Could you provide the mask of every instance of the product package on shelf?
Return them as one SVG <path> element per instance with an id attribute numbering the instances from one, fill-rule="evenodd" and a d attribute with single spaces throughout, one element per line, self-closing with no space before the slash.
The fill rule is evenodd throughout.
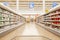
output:
<path id="1" fill-rule="evenodd" d="M 60 20 L 60 18 L 50 18 L 53 20 Z"/>
<path id="2" fill-rule="evenodd" d="M 3 18 L 3 17 L 1 13 L 0 14 L 0 27 L 4 26 L 3 25 L 3 20 L 2 22 Z"/>
<path id="3" fill-rule="evenodd" d="M 1 21 L 3 17 L 1 13 L 0 16 L 0 21 Z"/>
<path id="4" fill-rule="evenodd" d="M 52 25 L 52 28 L 55 28 L 60 29 L 60 26 L 58 26 Z"/>
<path id="5" fill-rule="evenodd" d="M 15 22 L 11 22 L 11 25 L 15 24 L 13 23 Z"/>
<path id="6" fill-rule="evenodd" d="M 6 27 L 7 26 L 11 24 L 9 22 L 5 22 Z"/>
<path id="7" fill-rule="evenodd" d="M 2 8 L 0 8 L 0 14 L 2 12 Z"/>
<path id="8" fill-rule="evenodd" d="M 4 24 L 2 24 L 4 23 L 0 21 L 0 28 L 2 28 Z"/>
<path id="9" fill-rule="evenodd" d="M 55 22 L 57 21 L 53 22 L 53 24 L 59 24 L 59 22 Z"/>

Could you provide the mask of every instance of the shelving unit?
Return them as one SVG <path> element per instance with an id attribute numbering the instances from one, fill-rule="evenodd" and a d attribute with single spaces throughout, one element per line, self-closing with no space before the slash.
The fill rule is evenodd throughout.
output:
<path id="1" fill-rule="evenodd" d="M 13 10 L 6 6 L 1 3 L 0 4 L 0 36 L 4 35 L 4 33 L 8 31 L 12 31 L 12 29 L 16 29 L 19 25 L 20 26 L 25 23 L 25 18 L 22 16 L 18 14 Z"/>
<path id="2" fill-rule="evenodd" d="M 42 28 L 45 28 L 52 32 L 53 33 L 59 36 L 60 36 L 60 5 L 57 6 L 51 9 L 50 10 L 47 14 L 42 15 L 38 17 L 37 16 L 36 23 L 36 24 L 40 25 L 41 27 L 42 25 L 39 24 L 43 24 L 45 26 Z"/>

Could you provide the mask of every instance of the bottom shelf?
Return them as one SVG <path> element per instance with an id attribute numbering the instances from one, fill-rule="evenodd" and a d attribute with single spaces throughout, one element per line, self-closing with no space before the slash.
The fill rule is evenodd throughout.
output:
<path id="1" fill-rule="evenodd" d="M 7 26 L 3 28 L 0 28 L 0 37 L 1 37 L 10 32 L 11 31 L 12 31 L 17 28 L 24 24 L 25 23 L 18 23 L 20 24 L 9 26 Z"/>
<path id="2" fill-rule="evenodd" d="M 44 28 L 45 29 L 53 33 L 58 36 L 60 36 L 60 29 L 52 28 L 40 23 L 35 23 L 37 24 Z"/>

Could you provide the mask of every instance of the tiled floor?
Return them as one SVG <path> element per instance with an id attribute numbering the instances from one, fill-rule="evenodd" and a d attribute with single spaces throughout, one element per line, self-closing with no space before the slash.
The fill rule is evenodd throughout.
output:
<path id="1" fill-rule="evenodd" d="M 60 37 L 57 36 L 50 32 L 39 26 L 34 23 L 26 23 L 26 24 L 22 26 L 14 31 L 12 31 L 12 32 L 8 34 L 3 37 L 0 38 L 0 40 L 60 40 Z"/>

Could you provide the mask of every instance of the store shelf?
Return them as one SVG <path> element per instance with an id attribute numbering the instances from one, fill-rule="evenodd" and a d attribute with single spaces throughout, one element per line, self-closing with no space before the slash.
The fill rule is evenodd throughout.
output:
<path id="1" fill-rule="evenodd" d="M 48 13 L 40 16 L 38 18 L 37 16 L 36 23 L 39 24 L 41 27 L 42 25 L 44 29 L 45 28 L 55 34 L 59 36 L 60 36 L 60 5 L 59 5 L 55 7 L 51 9 L 50 9 Z"/>
<path id="2" fill-rule="evenodd" d="M 60 20 L 46 20 L 44 21 L 52 22 L 56 21 L 60 22 Z"/>
<path id="3" fill-rule="evenodd" d="M 19 26 L 19 27 L 23 24 L 25 23 L 25 18 L 22 16 L 16 13 L 16 11 L 15 11 L 10 8 L 6 6 L 1 3 L 0 4 L 0 36 L 4 35 L 6 33 L 11 31 L 12 30 L 13 30 Z"/>
<path id="4" fill-rule="evenodd" d="M 25 23 L 20 23 L 17 25 L 7 26 L 3 28 L 0 29 L 0 37 L 5 35 L 5 34 L 10 32 L 14 30 L 24 24 Z"/>
<path id="5" fill-rule="evenodd" d="M 55 29 L 52 28 L 40 23 L 35 23 L 38 25 L 51 32 L 58 36 L 60 36 L 60 30 L 55 28 Z"/>

